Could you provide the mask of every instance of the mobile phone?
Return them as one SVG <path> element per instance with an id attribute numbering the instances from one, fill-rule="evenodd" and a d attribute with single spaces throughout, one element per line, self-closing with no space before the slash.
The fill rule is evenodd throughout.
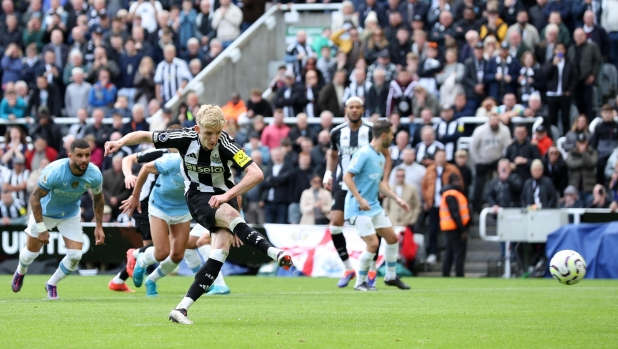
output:
<path id="1" fill-rule="evenodd" d="M 564 56 L 565 55 L 561 52 L 558 52 L 557 55 L 558 58 L 562 59 Z"/>

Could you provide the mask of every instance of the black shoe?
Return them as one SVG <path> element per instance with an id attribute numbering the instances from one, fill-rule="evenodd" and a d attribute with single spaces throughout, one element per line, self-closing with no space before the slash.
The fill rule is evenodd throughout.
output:
<path id="1" fill-rule="evenodd" d="M 363 282 L 357 286 L 355 286 L 354 290 L 357 291 L 369 291 L 369 287 L 366 282 Z"/>
<path id="2" fill-rule="evenodd" d="M 410 286 L 401 281 L 397 276 L 396 278 L 395 278 L 391 280 L 384 280 L 385 285 L 390 286 L 395 286 L 399 288 L 399 289 L 406 290 L 410 289 Z"/>

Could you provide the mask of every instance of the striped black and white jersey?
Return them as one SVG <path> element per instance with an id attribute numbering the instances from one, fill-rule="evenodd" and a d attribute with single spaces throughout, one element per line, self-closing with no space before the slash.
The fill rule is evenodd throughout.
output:
<path id="1" fill-rule="evenodd" d="M 3 182 L 12 186 L 17 186 L 24 183 L 27 183 L 30 173 L 30 171 L 26 169 L 22 170 L 22 172 L 18 174 L 14 169 L 12 170 L 7 169 L 3 171 Z M 13 197 L 18 200 L 24 203 L 27 202 L 28 198 L 26 189 L 25 188 L 22 190 L 13 192 Z"/>
<path id="2" fill-rule="evenodd" d="M 164 101 L 170 100 L 181 86 L 183 81 L 190 81 L 192 78 L 189 68 L 186 62 L 179 58 L 174 58 L 170 64 L 165 60 L 158 64 L 157 67 L 154 78 L 154 82 L 157 84 L 161 84 L 161 95 Z"/>
<path id="3" fill-rule="evenodd" d="M 8 205 L 0 201 L 0 218 L 7 218 L 14 219 L 19 218 L 23 216 L 28 212 L 22 201 L 16 198 L 12 203 L 12 204 Z"/>
<path id="4" fill-rule="evenodd" d="M 238 144 L 226 131 L 222 131 L 218 142 L 212 150 L 203 148 L 197 132 L 191 127 L 180 130 L 161 131 L 153 132 L 153 142 L 156 148 L 177 148 L 183 160 L 182 165 L 182 174 L 185 180 L 185 191 L 198 191 L 206 193 L 223 194 L 235 186 L 234 177 L 231 169 L 234 165 L 243 170 L 253 163 L 252 159 L 244 152 Z"/>
<path id="5" fill-rule="evenodd" d="M 330 149 L 338 152 L 338 162 L 336 176 L 336 184 L 339 184 L 340 188 L 347 190 L 347 186 L 343 182 L 343 176 L 351 160 L 354 153 L 361 147 L 370 143 L 372 139 L 372 123 L 363 120 L 359 129 L 355 131 L 352 130 L 347 122 L 343 123 L 336 127 L 331 131 L 331 140 Z"/>

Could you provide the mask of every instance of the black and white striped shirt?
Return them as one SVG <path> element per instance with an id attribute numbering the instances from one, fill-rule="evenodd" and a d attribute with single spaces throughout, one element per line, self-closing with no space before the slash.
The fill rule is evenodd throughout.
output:
<path id="1" fill-rule="evenodd" d="M 15 186 L 19 185 L 23 183 L 27 183 L 30 174 L 30 170 L 24 169 L 21 173 L 17 174 L 14 169 L 12 170 L 5 170 L 3 177 L 3 183 L 6 183 L 10 185 Z M 25 188 L 20 191 L 14 192 L 14 198 L 19 200 L 24 203 L 27 202 L 27 192 Z"/>
<path id="2" fill-rule="evenodd" d="M 331 149 L 338 152 L 338 163 L 336 177 L 336 182 L 343 190 L 347 190 L 347 186 L 343 183 L 343 176 L 351 160 L 354 153 L 361 147 L 370 143 L 372 139 L 372 124 L 369 122 L 363 121 L 359 129 L 355 131 L 351 129 L 348 122 L 340 124 L 331 131 Z"/>
<path id="3" fill-rule="evenodd" d="M 438 149 L 444 149 L 444 145 L 440 142 L 434 141 L 431 145 L 427 145 L 423 142 L 420 143 L 416 145 L 416 161 L 420 163 L 420 162 L 426 158 L 433 160 L 433 156 L 437 148 Z"/>
<path id="4" fill-rule="evenodd" d="M 231 167 L 236 165 L 243 171 L 254 161 L 241 149 L 238 143 L 223 130 L 218 142 L 212 150 L 208 150 L 202 147 L 198 134 L 193 128 L 186 128 L 181 130 L 177 130 L 153 132 L 153 142 L 156 148 L 177 148 L 183 160 L 182 167 L 182 173 L 185 180 L 185 191 L 198 191 L 206 193 L 222 194 L 233 188 L 235 184 Z"/>
<path id="5" fill-rule="evenodd" d="M 12 204 L 7 206 L 5 203 L 0 201 L 0 214 L 1 218 L 7 218 L 14 219 L 19 218 L 23 216 L 27 213 L 27 209 L 24 206 L 23 202 L 17 199 L 15 199 Z"/>
<path id="6" fill-rule="evenodd" d="M 161 85 L 161 95 L 165 103 L 166 102 L 171 99 L 182 85 L 183 80 L 189 82 L 192 78 L 190 71 L 187 64 L 184 60 L 175 57 L 171 63 L 169 63 L 165 60 L 158 64 L 154 78 L 154 82 Z"/>

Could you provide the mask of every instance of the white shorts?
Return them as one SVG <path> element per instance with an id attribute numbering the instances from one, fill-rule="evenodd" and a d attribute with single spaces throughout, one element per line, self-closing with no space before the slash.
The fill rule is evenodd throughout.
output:
<path id="1" fill-rule="evenodd" d="M 358 232 L 360 237 L 364 237 L 369 236 L 376 234 L 376 229 L 392 227 L 392 224 L 390 220 L 386 215 L 384 211 L 372 217 L 370 216 L 364 216 L 360 215 L 351 217 L 349 220 L 354 226 Z"/>
<path id="2" fill-rule="evenodd" d="M 180 216 L 171 216 L 153 206 L 154 205 L 149 205 L 148 210 L 149 215 L 163 220 L 169 225 L 174 225 L 191 221 L 192 217 L 190 213 Z"/>
<path id="3" fill-rule="evenodd" d="M 210 234 L 210 232 L 205 228 L 199 224 L 198 224 L 192 228 L 189 235 L 192 236 L 197 237 L 199 238 L 205 234 L 205 233 Z"/>
<path id="4" fill-rule="evenodd" d="M 48 231 L 57 228 L 58 232 L 64 237 L 70 240 L 82 243 L 83 241 L 83 230 L 81 224 L 81 217 L 78 215 L 76 216 L 64 219 L 56 219 L 43 216 L 43 221 Z M 25 230 L 26 233 L 34 238 L 38 238 L 38 230 L 36 221 L 33 215 L 31 214 L 29 219 L 28 226 Z"/>

